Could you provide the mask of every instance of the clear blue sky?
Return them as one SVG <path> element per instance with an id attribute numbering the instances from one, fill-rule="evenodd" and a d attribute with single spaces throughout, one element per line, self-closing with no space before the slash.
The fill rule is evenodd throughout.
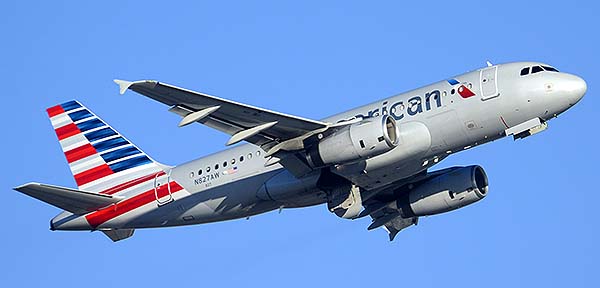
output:
<path id="1" fill-rule="evenodd" d="M 196 1 L 192 4 L 145 1 L 84 4 L 55 1 L 3 1 L 0 11 L 0 74 L 3 101 L 2 184 L 0 255 L 0 287 L 98 287 L 125 286 L 260 287 L 521 287 L 598 287 L 600 192 L 596 183 L 598 155 L 597 95 L 599 46 L 597 6 L 593 1 L 503 1 L 426 3 L 422 1 L 331 2 L 319 1 Z M 59 210 L 10 189 L 29 180 L 76 187 L 43 109 L 70 99 L 78 99 L 156 159 L 174 165 L 223 149 L 228 136 L 199 125 L 177 129 L 178 117 L 159 104 L 134 93 L 120 95 L 112 79 L 152 79 L 283 112 L 317 119 L 340 111 L 484 66 L 487 59 L 495 63 L 525 60 L 543 61 L 587 79 L 588 94 L 577 106 L 550 123 L 548 131 L 517 143 L 508 138 L 450 157 L 435 168 L 479 163 L 487 170 L 491 184 L 490 196 L 477 204 L 443 215 L 423 218 L 419 225 L 405 230 L 391 244 L 383 230 L 367 231 L 369 220 L 346 221 L 331 215 L 324 206 L 268 213 L 250 219 L 195 226 L 137 231 L 133 238 L 114 244 L 99 232 L 50 232 L 48 222 Z"/>

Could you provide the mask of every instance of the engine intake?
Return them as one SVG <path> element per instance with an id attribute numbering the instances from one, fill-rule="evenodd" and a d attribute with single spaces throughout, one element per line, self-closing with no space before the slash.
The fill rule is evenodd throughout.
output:
<path id="1" fill-rule="evenodd" d="M 487 195 L 488 189 L 488 180 L 485 172 L 482 167 L 476 165 L 472 166 L 451 168 L 449 172 L 436 176 L 415 187 L 407 193 L 404 193 L 397 204 L 401 209 L 404 217 L 423 216 L 438 214 L 454 210 L 481 200 Z"/>
<path id="2" fill-rule="evenodd" d="M 316 168 L 336 164 L 344 164 L 366 159 L 382 154 L 391 150 L 397 146 L 399 141 L 399 134 L 398 127 L 394 118 L 388 115 L 379 117 L 366 119 L 360 122 L 345 126 L 326 137 L 313 146 L 308 150 L 307 159 L 311 166 Z"/>

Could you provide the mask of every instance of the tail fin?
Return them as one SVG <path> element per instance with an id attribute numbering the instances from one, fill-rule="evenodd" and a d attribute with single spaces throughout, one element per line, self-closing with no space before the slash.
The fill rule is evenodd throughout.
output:
<path id="1" fill-rule="evenodd" d="M 162 171 L 162 165 L 154 161 L 129 141 L 81 104 L 74 100 L 46 109 L 72 173 L 80 190 L 99 193 L 109 193 L 110 188 L 148 175 L 152 176 Z"/>

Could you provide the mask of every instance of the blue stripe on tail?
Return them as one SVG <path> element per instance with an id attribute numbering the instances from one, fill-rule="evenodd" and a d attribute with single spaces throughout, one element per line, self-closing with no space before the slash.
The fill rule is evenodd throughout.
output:
<path id="1" fill-rule="evenodd" d="M 87 110 L 81 110 L 79 111 L 73 112 L 67 115 L 69 115 L 69 116 L 72 120 L 74 122 L 87 118 L 94 116 Z"/>
<path id="2" fill-rule="evenodd" d="M 110 165 L 109 166 L 115 173 L 132 168 L 146 164 L 152 163 L 152 162 L 148 157 L 144 155 L 140 155 L 140 156 L 121 161 Z"/>
<path id="3" fill-rule="evenodd" d="M 121 137 L 117 137 L 119 138 L 114 138 L 93 144 L 94 148 L 99 152 L 101 152 L 117 147 L 130 144 L 130 143 L 123 138 Z"/>
<path id="4" fill-rule="evenodd" d="M 103 122 L 96 118 L 77 124 L 77 128 L 78 127 L 80 131 L 84 132 L 89 130 L 101 127 L 106 125 Z"/>
<path id="5" fill-rule="evenodd" d="M 113 130 L 109 127 L 98 130 L 85 134 L 85 137 L 91 142 L 115 135 L 117 135 L 117 133 Z"/>
<path id="6" fill-rule="evenodd" d="M 63 109 L 63 110 L 67 112 L 68 111 L 76 109 L 82 107 L 77 101 L 71 100 L 73 101 L 71 101 L 61 104 L 61 106 Z"/>
<path id="7" fill-rule="evenodd" d="M 125 157 L 141 153 L 138 149 L 132 146 L 128 146 L 114 151 L 108 152 L 104 154 L 101 154 L 101 156 L 104 160 L 104 161 L 108 163 Z"/>

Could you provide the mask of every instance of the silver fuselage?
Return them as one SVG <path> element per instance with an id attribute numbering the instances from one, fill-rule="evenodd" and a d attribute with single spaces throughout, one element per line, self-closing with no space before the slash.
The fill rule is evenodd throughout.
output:
<path id="1" fill-rule="evenodd" d="M 581 78 L 567 73 L 547 71 L 521 76 L 521 68 L 542 64 L 531 62 L 519 62 L 486 67 L 450 78 L 459 83 L 454 85 L 445 80 L 368 104 L 327 118 L 322 121 L 333 123 L 355 117 L 367 117 L 388 114 L 397 120 L 402 138 L 402 144 L 388 152 L 353 165 L 333 168 L 338 173 L 364 189 L 373 191 L 393 184 L 425 170 L 438 163 L 447 156 L 506 136 L 506 130 L 534 118 L 547 121 L 565 111 L 579 101 L 585 92 L 586 84 Z M 244 144 L 171 168 L 169 177 L 181 185 L 188 193 L 176 196 L 174 200 L 164 205 L 156 204 L 129 212 L 104 223 L 96 228 L 138 228 L 172 226 L 205 223 L 247 217 L 279 208 L 303 207 L 325 203 L 326 199 L 323 192 L 314 185 L 314 179 L 296 179 L 279 164 L 267 166 L 263 151 L 259 147 L 249 144 Z M 76 220 L 85 216 L 75 216 L 65 212 L 53 219 L 53 228 L 60 230 L 90 230 L 85 221 Z M 417 139 L 411 136 L 411 130 L 424 126 L 431 136 L 427 139 Z M 474 92 L 475 96 L 464 98 L 456 90 L 462 84 Z M 279 193 L 277 199 L 270 197 L 269 190 L 277 189 Z"/>

